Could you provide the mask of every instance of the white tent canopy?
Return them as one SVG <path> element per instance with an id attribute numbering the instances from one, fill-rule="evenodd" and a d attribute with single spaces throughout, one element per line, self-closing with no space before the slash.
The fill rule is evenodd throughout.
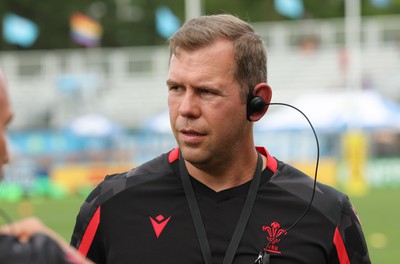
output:
<path id="1" fill-rule="evenodd" d="M 145 121 L 143 125 L 141 127 L 142 130 L 159 133 L 170 133 L 172 134 L 170 123 L 169 115 L 169 111 L 167 110 L 166 110 L 157 115 L 154 116 Z"/>
<path id="2" fill-rule="evenodd" d="M 400 106 L 373 91 L 346 91 L 342 92 L 335 92 L 315 94 L 310 94 L 302 96 L 290 104 L 301 110 L 309 119 L 317 130 L 340 131 L 351 128 L 357 128 L 367 130 L 384 129 L 395 129 L 400 130 Z M 300 130 L 309 129 L 309 125 L 306 119 L 299 113 L 288 107 L 271 105 L 270 109 L 274 107 L 279 107 L 279 109 L 266 114 L 255 126 L 255 131 L 277 131 Z"/>
<path id="3" fill-rule="evenodd" d="M 79 136 L 94 137 L 104 137 L 113 135 L 121 132 L 120 126 L 115 123 L 104 116 L 97 114 L 88 114 L 77 117 L 68 125 L 68 129 L 74 134 Z"/>

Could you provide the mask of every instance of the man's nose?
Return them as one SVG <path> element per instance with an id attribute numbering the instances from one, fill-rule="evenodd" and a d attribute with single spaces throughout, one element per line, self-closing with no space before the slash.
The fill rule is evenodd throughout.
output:
<path id="1" fill-rule="evenodd" d="M 2 152 L 2 155 L 0 157 L 0 165 L 2 165 L 6 164 L 10 162 L 10 155 L 9 151 L 8 146 L 9 145 L 7 137 L 3 138 L 4 142 L 3 140 L 4 145 L 3 146 L 3 150 L 0 149 L 0 155 Z"/>
<path id="2" fill-rule="evenodd" d="M 3 164 L 6 164 L 10 162 L 10 157 L 9 152 L 6 146 L 5 156 L 4 154 L 4 160 Z"/>
<path id="3" fill-rule="evenodd" d="M 199 114 L 198 104 L 196 96 L 196 94 L 191 92 L 186 92 L 184 96 L 182 98 L 179 109 L 179 113 L 181 116 L 188 117 L 197 117 Z"/>

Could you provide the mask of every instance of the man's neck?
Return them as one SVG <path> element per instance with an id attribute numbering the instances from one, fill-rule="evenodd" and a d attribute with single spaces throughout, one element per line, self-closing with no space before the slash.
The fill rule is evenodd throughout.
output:
<path id="1" fill-rule="evenodd" d="M 247 159 L 240 159 L 233 162 L 227 162 L 218 166 L 213 166 L 205 170 L 186 162 L 186 164 L 189 174 L 197 180 L 216 192 L 232 188 L 243 184 L 249 181 L 253 178 L 256 169 L 257 163 L 257 154 L 256 151 L 251 158 Z M 265 169 L 267 162 L 267 158 L 261 154 L 263 160 L 263 164 L 262 168 Z"/>

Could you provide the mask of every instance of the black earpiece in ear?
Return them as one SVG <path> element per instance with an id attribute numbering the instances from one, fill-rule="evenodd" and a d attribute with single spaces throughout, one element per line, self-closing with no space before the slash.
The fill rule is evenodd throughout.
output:
<path id="1" fill-rule="evenodd" d="M 252 113 L 255 113 L 260 111 L 266 106 L 266 102 L 261 97 L 255 96 L 251 101 L 250 106 Z"/>
<path id="2" fill-rule="evenodd" d="M 255 96 L 251 93 L 249 93 L 247 101 L 247 118 L 249 121 L 253 121 L 250 118 L 250 116 L 254 113 L 256 113 L 262 110 L 267 104 L 264 99 L 258 96 Z"/>

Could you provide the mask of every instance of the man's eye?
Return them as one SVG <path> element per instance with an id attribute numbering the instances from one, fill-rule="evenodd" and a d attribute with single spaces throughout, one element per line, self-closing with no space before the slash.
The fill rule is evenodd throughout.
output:
<path id="1" fill-rule="evenodd" d="M 207 89 L 202 89 L 199 91 L 203 94 L 216 94 L 212 91 Z"/>
<path id="2" fill-rule="evenodd" d="M 180 91 L 181 89 L 181 87 L 179 86 L 173 86 L 169 87 L 169 90 L 172 91 Z"/>

